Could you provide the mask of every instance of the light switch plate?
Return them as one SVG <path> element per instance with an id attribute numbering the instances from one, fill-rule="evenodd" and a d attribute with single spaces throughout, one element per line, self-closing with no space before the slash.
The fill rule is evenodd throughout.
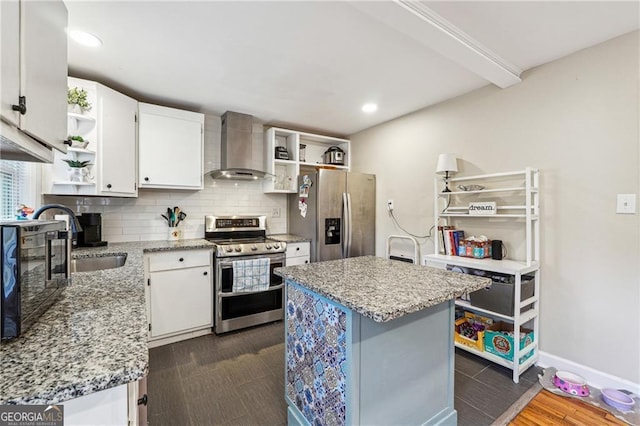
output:
<path id="1" fill-rule="evenodd" d="M 636 214 L 636 194 L 617 194 L 617 203 L 616 214 Z"/>

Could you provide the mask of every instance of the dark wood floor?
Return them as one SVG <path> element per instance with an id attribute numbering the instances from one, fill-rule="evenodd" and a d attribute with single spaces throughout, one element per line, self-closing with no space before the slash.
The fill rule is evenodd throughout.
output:
<path id="1" fill-rule="evenodd" d="M 226 425 L 286 425 L 286 405 L 284 401 L 284 334 L 282 321 L 219 336 L 209 335 L 151 349 L 148 388 L 149 403 L 148 408 L 149 421 L 152 426 L 161 425 L 183 426 Z M 511 381 L 511 371 L 462 351 L 456 351 L 455 391 L 455 407 L 458 412 L 458 424 L 473 426 L 489 425 L 498 417 L 530 387 L 536 382 L 539 369 L 530 368 L 516 385 Z"/>

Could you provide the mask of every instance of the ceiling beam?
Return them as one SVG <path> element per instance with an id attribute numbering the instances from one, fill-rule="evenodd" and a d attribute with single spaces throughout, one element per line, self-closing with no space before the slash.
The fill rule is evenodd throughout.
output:
<path id="1" fill-rule="evenodd" d="M 415 40 L 473 73 L 501 88 L 505 88 L 521 82 L 520 76 L 522 70 L 505 60 L 419 1 L 411 0 L 395 0 L 391 2 L 379 2 L 359 1 L 355 0 L 351 2 L 353 6 L 367 14 Z"/>

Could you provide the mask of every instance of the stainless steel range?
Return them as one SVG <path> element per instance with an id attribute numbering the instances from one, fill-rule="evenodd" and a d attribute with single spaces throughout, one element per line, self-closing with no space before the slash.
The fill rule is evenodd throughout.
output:
<path id="1" fill-rule="evenodd" d="M 216 245 L 214 259 L 214 332 L 218 334 L 259 324 L 283 319 L 284 292 L 282 278 L 274 274 L 272 270 L 285 264 L 286 243 L 266 238 L 266 216 L 205 216 L 205 238 Z"/>

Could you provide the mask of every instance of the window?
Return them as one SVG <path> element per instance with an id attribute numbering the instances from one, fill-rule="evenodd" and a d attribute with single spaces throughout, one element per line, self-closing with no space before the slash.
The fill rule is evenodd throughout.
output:
<path id="1" fill-rule="evenodd" d="M 33 164 L 18 161 L 0 160 L 0 219 L 16 219 L 17 210 L 23 204 L 34 207 L 36 197 L 35 182 L 35 168 Z"/>

